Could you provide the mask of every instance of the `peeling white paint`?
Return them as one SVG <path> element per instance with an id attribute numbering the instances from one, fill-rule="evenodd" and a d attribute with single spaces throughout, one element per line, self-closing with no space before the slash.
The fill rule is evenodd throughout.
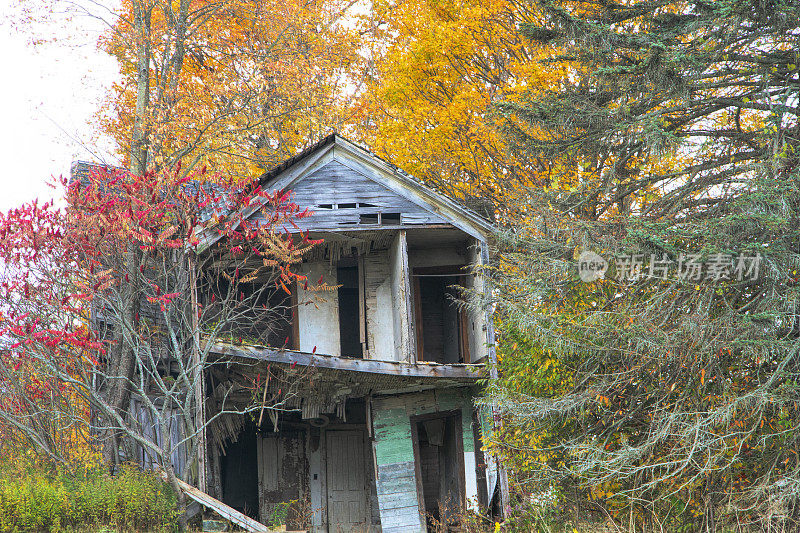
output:
<path id="1" fill-rule="evenodd" d="M 302 285 L 298 285 L 298 309 L 299 343 L 300 351 L 311 352 L 316 348 L 316 353 L 329 355 L 340 356 L 341 347 L 340 342 L 337 291 L 318 291 L 304 290 Z M 308 276 L 309 285 L 315 285 L 322 275 L 323 282 L 331 286 L 336 286 L 336 270 L 327 262 L 304 263 L 301 270 L 304 275 Z"/>
<path id="2" fill-rule="evenodd" d="M 467 500 L 467 504 L 470 509 L 477 512 L 478 493 L 475 452 L 464 452 L 465 478 L 465 496 Z"/>

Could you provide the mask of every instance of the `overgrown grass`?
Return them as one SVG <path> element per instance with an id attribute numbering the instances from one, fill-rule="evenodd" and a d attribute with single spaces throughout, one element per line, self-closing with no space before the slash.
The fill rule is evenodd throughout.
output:
<path id="1" fill-rule="evenodd" d="M 64 532 L 110 530 L 117 531 L 175 531 L 179 528 L 176 507 L 176 497 L 172 489 L 151 473 L 140 471 L 136 466 L 126 466 L 115 476 L 108 475 L 102 468 L 93 466 L 70 469 L 37 463 L 29 457 L 0 461 L 0 532 Z"/>

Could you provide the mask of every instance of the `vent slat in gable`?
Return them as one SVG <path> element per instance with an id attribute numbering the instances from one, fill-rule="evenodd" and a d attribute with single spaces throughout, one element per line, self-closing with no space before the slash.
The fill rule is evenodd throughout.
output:
<path id="1" fill-rule="evenodd" d="M 443 218 L 426 210 L 402 196 L 345 165 L 334 160 L 301 179 L 292 188 L 292 200 L 302 208 L 310 208 L 312 215 L 296 222 L 300 230 L 330 230 L 363 227 L 377 227 L 371 216 L 365 221 L 361 215 L 390 214 L 392 222 L 383 222 L 394 226 L 399 215 L 399 224 L 407 225 L 426 224 L 442 224 L 446 222 Z M 299 231 L 292 227 L 289 231 Z M 337 207 L 343 204 L 348 207 Z"/>

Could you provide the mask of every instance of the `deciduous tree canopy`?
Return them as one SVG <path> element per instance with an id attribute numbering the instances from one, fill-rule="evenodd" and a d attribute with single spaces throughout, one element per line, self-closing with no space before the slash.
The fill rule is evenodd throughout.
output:
<path id="1" fill-rule="evenodd" d="M 182 162 L 187 170 L 199 163 L 240 178 L 254 177 L 345 122 L 350 109 L 344 73 L 356 70 L 361 57 L 357 55 L 358 35 L 341 22 L 351 4 L 339 0 L 297 1 L 182 0 L 178 2 L 155 0 L 127 0 L 104 40 L 105 48 L 119 59 L 123 71 L 110 103 L 116 111 L 104 125 L 105 130 L 116 139 L 124 155 L 139 147 L 147 149 L 146 168 Z"/>

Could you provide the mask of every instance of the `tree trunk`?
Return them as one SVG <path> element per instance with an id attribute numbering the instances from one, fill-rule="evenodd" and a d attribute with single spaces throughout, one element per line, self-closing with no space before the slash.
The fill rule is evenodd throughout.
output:
<path id="1" fill-rule="evenodd" d="M 165 470 L 168 482 L 175 492 L 177 497 L 177 510 L 179 514 L 179 520 L 181 531 L 187 531 L 188 527 L 187 507 L 185 494 L 179 485 L 172 466 L 168 464 Z"/>
<path id="2" fill-rule="evenodd" d="M 137 41 L 136 48 L 136 80 L 137 94 L 130 150 L 130 171 L 137 175 L 142 175 L 146 172 L 148 164 L 148 149 L 150 94 L 150 76 L 151 38 L 150 33 L 152 8 L 143 6 L 141 2 L 134 2 L 134 28 Z"/>

